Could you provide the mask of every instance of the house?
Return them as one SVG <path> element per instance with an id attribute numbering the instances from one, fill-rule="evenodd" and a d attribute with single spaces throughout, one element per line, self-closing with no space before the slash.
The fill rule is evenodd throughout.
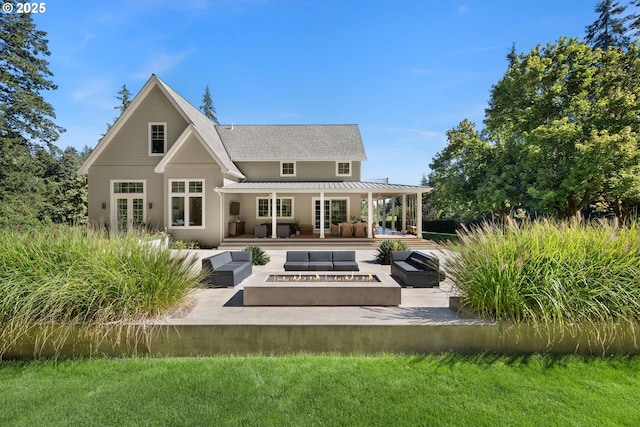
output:
<path id="1" fill-rule="evenodd" d="M 408 220 L 417 226 L 417 235 L 421 237 L 421 203 L 417 203 L 428 189 L 423 187 L 366 182 L 361 181 L 361 163 L 367 160 L 358 125 L 215 125 L 197 109 L 156 76 L 152 75 L 121 116 L 97 145 L 78 172 L 88 178 L 88 214 L 91 222 L 104 224 L 114 230 L 124 230 L 134 226 L 146 225 L 167 231 L 177 239 L 198 241 L 207 246 L 216 246 L 231 235 L 252 234 L 262 223 L 269 226 L 269 237 L 276 237 L 277 225 L 298 222 L 324 239 L 337 231 L 332 225 L 356 219 L 367 222 L 367 237 L 372 238 L 374 200 L 402 196 L 402 231 L 406 230 Z"/>

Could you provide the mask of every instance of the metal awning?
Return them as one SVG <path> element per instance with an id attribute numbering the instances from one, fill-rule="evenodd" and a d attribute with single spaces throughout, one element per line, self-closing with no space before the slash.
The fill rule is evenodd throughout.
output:
<path id="1" fill-rule="evenodd" d="M 425 193 L 431 191 L 430 187 L 394 184 L 389 184 L 370 182 L 243 182 L 239 183 L 234 183 L 220 187 L 215 188 L 215 191 L 223 193 L 268 193 L 272 192 L 301 193 L 335 192 L 340 193 L 374 193 L 394 195 L 401 194 L 415 194 L 419 192 Z"/>

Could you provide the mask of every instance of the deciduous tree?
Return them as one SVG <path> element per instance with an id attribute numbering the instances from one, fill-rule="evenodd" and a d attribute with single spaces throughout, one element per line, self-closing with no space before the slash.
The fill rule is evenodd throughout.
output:
<path id="1" fill-rule="evenodd" d="M 622 186 L 630 181 L 615 178 L 628 175 L 638 164 L 638 132 L 640 128 L 640 101 L 638 97 L 640 73 L 640 56 L 637 44 L 629 46 L 628 52 L 618 49 L 596 49 L 574 39 L 561 39 L 557 43 L 535 48 L 529 53 L 520 55 L 509 68 L 506 74 L 493 88 L 485 123 L 489 133 L 507 139 L 520 148 L 522 155 L 520 165 L 531 173 L 526 192 L 538 208 L 562 218 L 573 216 L 591 201 L 614 188 L 616 194 L 630 194 Z"/>

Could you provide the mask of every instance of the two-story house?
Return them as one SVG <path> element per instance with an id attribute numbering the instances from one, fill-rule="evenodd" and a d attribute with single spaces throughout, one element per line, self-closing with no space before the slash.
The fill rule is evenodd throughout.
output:
<path id="1" fill-rule="evenodd" d="M 229 236 L 228 223 L 242 220 L 244 233 L 251 234 L 259 224 L 270 224 L 270 237 L 276 237 L 276 224 L 299 222 L 323 238 L 331 235 L 331 225 L 357 218 L 367 222 L 367 236 L 372 238 L 373 200 L 402 196 L 402 230 L 406 232 L 407 214 L 421 237 L 421 197 L 428 187 L 361 182 L 361 163 L 367 160 L 358 125 L 215 125 L 197 109 L 153 74 L 121 116 L 100 141 L 78 172 L 88 177 L 88 213 L 91 222 L 104 224 L 114 230 L 123 230 L 134 226 L 145 225 L 168 231 L 177 239 L 198 241 L 207 246 L 216 246 Z"/>

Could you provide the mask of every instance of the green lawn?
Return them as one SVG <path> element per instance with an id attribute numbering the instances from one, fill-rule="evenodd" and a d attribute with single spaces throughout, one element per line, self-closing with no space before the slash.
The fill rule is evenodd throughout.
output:
<path id="1" fill-rule="evenodd" d="M 249 357 L 224 357 L 193 359 L 110 359 L 16 362 L 0 362 L 0 426 L 108 425 L 127 426 L 199 425 L 296 426 L 318 425 L 397 426 L 496 426 L 555 425 L 595 426 L 638 425 L 640 421 L 640 357 L 603 358 L 570 356 L 462 356 L 448 355 L 403 357 L 395 356 L 355 357 L 325 356 Z"/>

